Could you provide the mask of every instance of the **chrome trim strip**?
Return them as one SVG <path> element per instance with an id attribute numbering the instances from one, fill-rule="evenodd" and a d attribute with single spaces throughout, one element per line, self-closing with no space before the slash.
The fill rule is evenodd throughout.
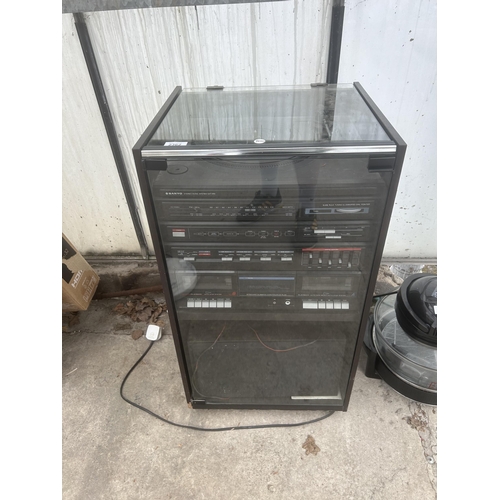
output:
<path id="1" fill-rule="evenodd" d="M 323 146 L 313 147 L 287 148 L 283 147 L 277 148 L 220 149 L 178 149 L 174 150 L 170 149 L 154 150 L 143 149 L 140 154 L 144 158 L 173 157 L 185 156 L 194 157 L 200 157 L 237 156 L 255 153 L 272 153 L 295 154 L 365 154 L 380 153 L 384 154 L 396 152 L 397 146 L 393 144 L 391 145 L 365 146 L 331 146 L 327 147 Z"/>
<path id="2" fill-rule="evenodd" d="M 291 396 L 292 401 L 293 400 L 327 400 L 338 399 L 342 399 L 340 393 L 335 396 Z"/>

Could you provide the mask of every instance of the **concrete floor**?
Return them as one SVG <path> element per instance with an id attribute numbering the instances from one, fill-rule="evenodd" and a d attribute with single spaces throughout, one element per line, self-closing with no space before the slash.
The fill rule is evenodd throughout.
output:
<path id="1" fill-rule="evenodd" d="M 73 325 L 63 315 L 62 356 L 62 444 L 63 500 L 216 499 L 246 500 L 261 499 L 319 499 L 428 500 L 436 498 L 437 478 L 437 408 L 413 402 L 398 394 L 383 381 L 367 378 L 364 374 L 365 352 L 361 358 L 348 411 L 336 413 L 323 421 L 300 427 L 234 431 L 210 433 L 178 428 L 167 424 L 129 405 L 120 397 L 119 390 L 124 376 L 149 345 L 144 337 L 134 340 L 131 333 L 146 327 L 113 310 L 127 298 L 94 300 L 88 310 L 77 314 Z M 128 398 L 175 422 L 208 427 L 297 422 L 320 416 L 323 412 L 236 410 L 191 410 L 186 403 L 171 335 L 167 325 L 162 336 L 127 381 L 124 392 Z M 320 450 L 315 454 L 307 454 L 302 446 L 310 435 Z M 158 302 L 163 300 L 161 296 L 149 295 Z M 165 312 L 159 320 L 167 321 Z"/>

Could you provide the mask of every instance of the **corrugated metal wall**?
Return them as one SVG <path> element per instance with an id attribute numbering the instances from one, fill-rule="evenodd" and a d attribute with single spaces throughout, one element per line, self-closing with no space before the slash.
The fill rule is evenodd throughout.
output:
<path id="1" fill-rule="evenodd" d="M 140 248 L 132 222 L 95 96 L 71 15 L 63 15 L 62 118 L 62 173 L 63 231 L 78 249 L 85 254 L 141 254 Z"/>
<path id="2" fill-rule="evenodd" d="M 326 81 L 332 2 L 328 0 L 291 0 L 278 2 L 97 12 L 85 15 L 94 49 L 143 225 L 147 228 L 131 153 L 132 146 L 176 85 L 185 87 L 305 84 Z M 435 76 L 435 56 L 432 52 L 435 23 L 432 8 L 422 9 L 424 3 L 435 9 L 434 2 L 388 2 L 398 12 L 393 19 L 374 0 L 363 2 L 346 2 L 342 53 L 339 82 L 360 81 L 412 147 L 409 156 L 414 166 L 407 167 L 404 175 L 435 177 L 435 159 L 421 152 L 423 148 L 435 149 L 435 130 L 426 123 L 425 129 L 410 110 L 427 99 L 429 120 L 435 119 L 430 78 Z M 85 65 L 71 15 L 63 16 L 63 229 L 83 254 L 141 255 L 121 188 Z M 398 257 L 435 257 L 435 236 L 431 227 L 419 232 L 419 222 L 434 219 L 435 201 L 422 204 L 423 195 L 407 180 L 398 199 L 398 207 L 406 208 L 404 217 L 396 213 L 385 254 Z M 414 50 L 404 50 L 401 30 L 416 30 L 418 25 L 419 31 L 428 30 L 428 45 L 411 43 Z M 422 57 L 427 58 L 420 84 L 421 93 L 417 95 L 401 82 L 405 77 L 420 65 Z M 399 108 L 392 105 L 393 98 L 398 100 Z M 377 31 L 376 40 L 367 34 Z M 400 225 L 407 231 L 402 238 Z M 420 237 L 423 245 L 413 244 Z M 410 229 L 409 219 L 416 221 Z"/>
<path id="3" fill-rule="evenodd" d="M 186 88 L 220 84 L 227 86 L 296 84 L 324 81 L 326 77 L 326 59 L 328 52 L 331 6 L 328 0 L 297 0 L 281 2 L 130 10 L 89 13 L 85 15 L 89 31 L 136 199 L 141 209 L 139 214 L 147 231 L 147 226 L 131 152 L 132 147 L 170 93 L 178 84 Z M 76 215 L 70 218 L 63 216 L 63 228 L 83 254 L 96 251 L 103 254 L 114 253 L 118 247 L 127 253 L 135 250 L 122 238 L 123 230 L 110 228 L 106 234 L 94 231 L 95 225 L 88 217 L 88 205 L 69 209 Z M 63 169 L 70 172 L 75 184 L 65 183 L 65 212 L 67 203 L 75 194 L 77 175 L 88 178 L 89 171 L 79 172 L 75 162 L 86 153 L 92 156 L 85 159 L 89 169 L 106 161 L 112 170 L 112 162 L 100 157 L 101 151 L 106 148 L 107 137 L 102 133 L 100 143 L 94 142 L 91 152 L 87 143 L 68 130 L 63 157 Z M 89 108 L 96 108 L 88 80 L 83 74 L 80 82 L 73 79 L 63 95 L 66 111 L 63 126 L 79 121 L 79 110 L 72 94 L 89 102 Z M 93 212 L 107 213 L 115 209 L 117 198 L 112 192 L 107 167 L 91 174 L 94 184 L 110 191 L 104 196 L 93 196 Z M 72 67 L 72 60 L 82 60 L 78 47 L 63 43 L 63 72 Z M 67 14 L 63 16 L 63 36 L 73 38 L 72 16 Z M 148 242 L 152 251 L 151 237 L 147 234 Z M 129 235 L 135 236 L 131 223 Z M 83 219 L 75 221 L 79 213 Z M 109 240 L 115 242 L 111 248 Z"/>
<path id="4" fill-rule="evenodd" d="M 391 257 L 415 259 L 424 258 L 437 258 L 437 173 L 436 74 L 437 70 L 436 59 L 436 0 L 403 1 L 399 0 L 346 1 L 343 38 L 340 64 L 339 81 L 360 81 L 369 94 L 408 144 L 404 165 L 385 249 L 383 257 Z"/>

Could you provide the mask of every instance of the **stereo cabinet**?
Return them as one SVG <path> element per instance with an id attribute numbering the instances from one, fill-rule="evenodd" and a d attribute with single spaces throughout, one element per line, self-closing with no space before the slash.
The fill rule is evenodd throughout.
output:
<path id="1" fill-rule="evenodd" d="M 186 397 L 193 408 L 246 408 L 347 410 L 406 148 L 404 142 L 359 83 L 344 85 L 317 85 L 285 87 L 175 89 L 132 150 L 165 295 L 170 323 Z"/>

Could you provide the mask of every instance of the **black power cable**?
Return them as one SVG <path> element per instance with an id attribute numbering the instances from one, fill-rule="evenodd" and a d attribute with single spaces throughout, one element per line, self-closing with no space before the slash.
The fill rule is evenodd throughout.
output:
<path id="1" fill-rule="evenodd" d="M 123 389 L 126 381 L 130 375 L 148 353 L 155 341 L 151 341 L 147 349 L 132 367 L 126 375 L 120 387 L 120 395 L 126 402 L 139 409 L 159 419 L 164 422 L 174 426 L 187 429 L 211 432 L 257 429 L 268 428 L 291 427 L 296 427 L 314 423 L 323 420 L 332 415 L 335 411 L 329 411 L 323 416 L 307 421 L 295 423 L 279 424 L 252 425 L 248 426 L 223 427 L 217 428 L 205 428 L 182 424 L 174 422 L 162 417 L 132 401 L 126 398 L 123 393 Z"/>
<path id="2" fill-rule="evenodd" d="M 398 292 L 400 287 L 399 287 L 394 290 L 390 292 L 375 295 L 371 298 L 376 299 L 387 296 L 395 294 Z"/>

